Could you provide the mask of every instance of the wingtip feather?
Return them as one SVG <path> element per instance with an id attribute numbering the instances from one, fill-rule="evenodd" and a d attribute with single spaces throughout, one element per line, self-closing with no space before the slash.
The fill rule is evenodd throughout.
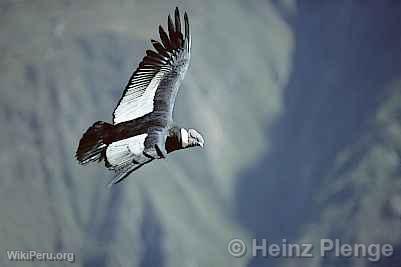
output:
<path id="1" fill-rule="evenodd" d="M 175 31 L 175 28 L 172 20 L 170 15 L 168 15 L 168 28 L 170 40 L 172 38 Z"/>
<path id="2" fill-rule="evenodd" d="M 159 34 L 162 42 L 164 46 L 167 50 L 172 48 L 171 47 L 171 46 L 169 38 L 163 27 L 160 24 L 159 27 Z"/>
<path id="3" fill-rule="evenodd" d="M 175 12 L 175 31 L 179 33 L 181 33 L 181 24 L 180 15 L 178 7 L 176 7 Z"/>
<path id="4" fill-rule="evenodd" d="M 188 16 L 186 11 L 184 14 L 185 31 L 185 39 L 189 39 L 189 21 Z"/>

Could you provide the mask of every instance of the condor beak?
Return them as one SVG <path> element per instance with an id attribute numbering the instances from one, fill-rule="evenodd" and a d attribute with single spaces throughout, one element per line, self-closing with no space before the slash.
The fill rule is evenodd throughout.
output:
<path id="1" fill-rule="evenodd" d="M 203 149 L 204 145 L 204 140 L 202 136 L 200 134 L 198 137 L 198 142 L 199 144 Z"/>
<path id="2" fill-rule="evenodd" d="M 203 149 L 204 145 L 204 140 L 201 134 L 197 132 L 197 131 L 193 129 L 189 129 L 188 132 L 189 135 L 193 140 L 194 145 L 198 145 L 202 147 Z"/>

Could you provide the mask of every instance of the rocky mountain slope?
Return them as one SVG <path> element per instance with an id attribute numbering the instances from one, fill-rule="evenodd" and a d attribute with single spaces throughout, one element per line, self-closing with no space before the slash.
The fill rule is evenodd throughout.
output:
<path id="1" fill-rule="evenodd" d="M 375 2 L 343 1 L 329 4 L 313 1 L 277 0 L 227 1 L 89 1 L 7 1 L 0 2 L 0 122 L 2 126 L 0 142 L 1 191 L 0 196 L 0 266 L 17 266 L 7 259 L 5 251 L 14 249 L 75 252 L 74 266 L 364 266 L 370 262 L 351 259 L 275 259 L 251 258 L 249 253 L 244 258 L 234 258 L 227 253 L 227 242 L 233 238 L 262 238 L 316 241 L 328 235 L 364 242 L 390 242 L 399 248 L 401 194 L 399 181 L 400 129 L 400 42 L 399 35 L 401 6 L 394 1 Z M 79 139 L 88 126 L 98 120 L 111 121 L 111 114 L 129 77 L 151 44 L 149 40 L 157 37 L 157 24 L 166 25 L 168 15 L 177 6 L 189 12 L 193 37 L 191 65 L 176 102 L 175 119 L 177 123 L 200 130 L 205 137 L 205 149 L 173 153 L 167 160 L 156 162 L 141 169 L 120 185 L 109 189 L 105 186 L 112 175 L 101 165 L 79 166 L 73 158 Z M 385 261 L 383 266 L 395 266 L 399 254 Z M 58 266 L 73 266 L 67 262 L 59 262 Z M 47 262 L 40 266 L 53 266 L 54 262 Z M 36 266 L 36 261 L 24 265 Z"/>

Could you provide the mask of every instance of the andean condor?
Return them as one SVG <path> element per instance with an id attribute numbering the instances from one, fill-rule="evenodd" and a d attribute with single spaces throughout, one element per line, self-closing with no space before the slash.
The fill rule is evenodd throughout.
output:
<path id="1" fill-rule="evenodd" d="M 176 7 L 173 21 L 168 15 L 168 35 L 161 25 L 159 31 L 161 42 L 151 40 L 155 50 L 147 50 L 145 56 L 131 77 L 116 108 L 113 113 L 113 124 L 101 121 L 96 122 L 86 131 L 81 139 L 76 153 L 76 157 L 80 164 L 86 164 L 93 161 L 104 161 L 106 167 L 116 172 L 110 184 L 115 184 L 120 182 L 132 172 L 155 159 L 165 158 L 167 154 L 177 150 L 197 146 L 203 147 L 204 139 L 196 130 L 183 128 L 173 124 L 173 111 L 175 100 L 178 90 L 188 68 L 190 58 L 191 38 L 187 13 L 184 14 L 184 34 L 182 31 L 179 11 Z"/>

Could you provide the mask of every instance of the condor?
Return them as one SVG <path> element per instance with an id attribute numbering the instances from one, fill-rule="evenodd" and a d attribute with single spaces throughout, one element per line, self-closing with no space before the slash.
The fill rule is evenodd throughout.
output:
<path id="1" fill-rule="evenodd" d="M 168 15 L 168 35 L 161 25 L 159 31 L 161 42 L 151 40 L 155 50 L 147 50 L 145 56 L 131 77 L 116 108 L 113 113 L 113 124 L 100 121 L 96 122 L 86 131 L 81 139 L 76 153 L 76 157 L 80 164 L 85 164 L 95 161 L 104 161 L 106 167 L 116 172 L 109 185 L 119 183 L 131 173 L 146 164 L 156 159 L 166 158 L 167 154 L 177 150 L 204 145 L 204 139 L 196 130 L 177 127 L 173 122 L 173 112 L 176 95 L 187 70 L 190 60 L 191 38 L 187 13 L 184 14 L 184 34 L 181 30 L 181 20 L 178 8 L 175 8 L 174 21 Z"/>

